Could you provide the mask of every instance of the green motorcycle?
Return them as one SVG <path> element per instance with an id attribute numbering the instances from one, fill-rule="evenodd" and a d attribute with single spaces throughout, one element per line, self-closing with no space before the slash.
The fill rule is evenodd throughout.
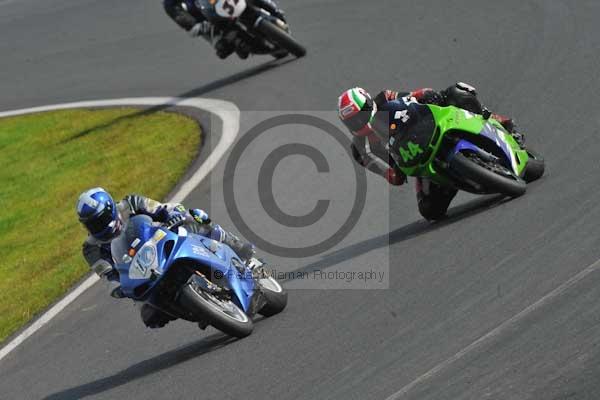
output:
<path id="1" fill-rule="evenodd" d="M 399 100 L 387 110 L 382 110 L 389 116 L 384 123 L 389 123 L 390 135 L 388 150 L 402 172 L 408 176 L 425 177 L 442 186 L 447 186 L 477 194 L 501 194 L 511 197 L 518 197 L 525 193 L 527 183 L 538 179 L 543 175 L 545 167 L 543 159 L 533 151 L 521 147 L 513 137 L 498 121 L 452 106 L 443 107 Z"/>

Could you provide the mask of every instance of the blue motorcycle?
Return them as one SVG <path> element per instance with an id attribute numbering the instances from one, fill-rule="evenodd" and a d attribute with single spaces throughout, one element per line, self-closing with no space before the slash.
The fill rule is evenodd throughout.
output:
<path id="1" fill-rule="evenodd" d="M 253 317 L 257 314 L 270 316 L 281 312 L 287 304 L 287 293 L 278 282 L 264 271 L 262 262 L 256 259 L 245 262 L 228 246 L 201 235 L 190 232 L 192 227 L 185 225 L 168 229 L 155 222 L 148 216 L 138 215 L 130 218 L 124 233 L 111 243 L 111 252 L 120 276 L 121 294 L 138 302 L 143 302 L 175 319 L 179 318 L 198 323 L 203 329 L 211 325 L 229 335 L 241 338 L 249 335 L 253 329 Z"/>

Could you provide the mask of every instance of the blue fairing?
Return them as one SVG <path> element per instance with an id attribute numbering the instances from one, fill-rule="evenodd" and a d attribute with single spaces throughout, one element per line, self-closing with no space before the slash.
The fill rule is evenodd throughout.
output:
<path id="1" fill-rule="evenodd" d="M 456 154 L 464 150 L 470 150 L 475 152 L 479 152 L 482 151 L 479 147 L 466 140 L 463 139 L 458 142 L 455 147 L 452 153 L 452 154 Z"/>
<path id="2" fill-rule="evenodd" d="M 479 134 L 489 139 L 500 149 L 505 158 L 507 165 L 514 169 L 511 160 L 511 151 L 507 142 L 501 139 L 498 133 L 498 128 L 487 122 Z M 470 150 L 476 152 L 487 152 L 479 147 L 465 139 L 461 139 L 455 146 L 453 150 L 449 155 L 450 157 L 464 150 Z M 515 171 L 513 172 L 517 173 L 519 172 Z"/>
<path id="3" fill-rule="evenodd" d="M 170 269 L 180 260 L 188 260 L 210 268 L 214 277 L 224 279 L 219 283 L 229 288 L 234 295 L 232 300 L 245 311 L 249 311 L 251 299 L 254 292 L 254 281 L 251 274 L 235 253 L 227 246 L 200 235 L 189 233 L 184 228 L 180 228 L 178 234 L 164 228 L 152 225 L 152 220 L 145 216 L 134 216 L 129 221 L 126 232 L 123 237 L 113 241 L 111 248 L 120 276 L 120 281 L 123 293 L 128 297 L 142 301 L 151 296 L 153 290 Z M 133 259 L 128 253 L 134 243 L 136 253 Z M 240 267 L 244 272 L 238 272 Z M 138 243 L 134 242 L 139 239 Z"/>
<path id="4" fill-rule="evenodd" d="M 209 238 L 199 235 L 189 233 L 187 238 L 180 238 L 177 248 L 172 256 L 173 262 L 182 259 L 187 259 L 197 261 L 202 264 L 210 267 L 214 276 L 218 278 L 223 277 L 226 281 L 228 286 L 235 294 L 237 298 L 236 302 L 244 311 L 249 312 L 251 299 L 254 292 L 254 280 L 250 271 L 246 268 L 244 263 L 240 260 L 236 253 L 230 249 L 227 245 L 215 241 Z M 244 271 L 242 273 L 235 267 L 234 262 Z M 211 251 L 211 246 L 214 251 Z"/>
<path id="5" fill-rule="evenodd" d="M 480 135 L 484 136 L 495 142 L 505 155 L 508 165 L 511 165 L 511 155 L 512 153 L 507 142 L 500 138 L 498 131 L 500 129 L 489 123 L 485 123 L 484 127 L 480 133 Z"/>

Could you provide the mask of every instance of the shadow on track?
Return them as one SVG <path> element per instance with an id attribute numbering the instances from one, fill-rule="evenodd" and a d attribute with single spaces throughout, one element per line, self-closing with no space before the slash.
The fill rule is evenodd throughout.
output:
<path id="1" fill-rule="evenodd" d="M 450 209 L 446 218 L 437 222 L 429 222 L 423 219 L 392 231 L 390 233 L 381 235 L 346 247 L 325 255 L 321 259 L 296 270 L 289 271 L 295 273 L 311 273 L 315 271 L 330 267 L 353 258 L 364 253 L 380 248 L 390 246 L 441 228 L 445 226 L 488 210 L 510 200 L 501 195 L 493 195 L 481 198 L 477 198 L 466 203 Z M 281 281 L 290 281 L 294 278 L 289 278 Z"/>
<path id="2" fill-rule="evenodd" d="M 209 83 L 175 96 L 174 97 L 186 99 L 200 96 L 213 91 L 255 76 L 267 71 L 286 64 L 296 60 L 296 58 L 285 58 L 278 60 L 272 60 L 234 74 L 229 76 Z M 132 120 L 158 112 L 167 110 L 177 106 L 177 102 L 172 102 L 145 108 L 140 110 L 112 120 L 106 123 L 92 127 L 77 133 L 62 142 L 69 142 L 113 126 L 119 123 Z"/>
<path id="3" fill-rule="evenodd" d="M 61 400 L 80 399 L 89 396 L 95 395 L 153 374 L 169 368 L 220 348 L 238 339 L 219 333 L 208 336 L 201 340 L 181 348 L 170 351 L 138 363 L 107 377 L 75 387 L 52 394 L 44 398 L 44 400 Z"/>

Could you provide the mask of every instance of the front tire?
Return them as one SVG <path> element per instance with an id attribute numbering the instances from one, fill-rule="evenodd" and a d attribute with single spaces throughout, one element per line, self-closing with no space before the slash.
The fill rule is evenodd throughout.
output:
<path id="1" fill-rule="evenodd" d="M 242 338 L 251 334 L 253 330 L 253 322 L 241 309 L 230 300 L 226 301 L 219 300 L 213 295 L 193 287 L 189 282 L 180 290 L 179 301 L 180 305 L 191 313 L 200 320 L 208 321 L 214 327 L 231 336 Z"/>
<path id="2" fill-rule="evenodd" d="M 296 39 L 282 29 L 278 27 L 271 21 L 263 18 L 258 25 L 256 29 L 270 40 L 279 46 L 288 51 L 295 56 L 299 58 L 306 56 L 306 48 L 299 43 Z"/>
<path id="3" fill-rule="evenodd" d="M 450 162 L 449 168 L 459 175 L 482 186 L 490 193 L 499 193 L 511 197 L 518 197 L 522 195 L 526 192 L 526 182 L 522 179 L 516 176 L 501 175 L 486 167 L 483 162 L 476 162 L 477 155 L 473 154 L 474 159 L 469 158 L 462 153 L 456 153 Z"/>

